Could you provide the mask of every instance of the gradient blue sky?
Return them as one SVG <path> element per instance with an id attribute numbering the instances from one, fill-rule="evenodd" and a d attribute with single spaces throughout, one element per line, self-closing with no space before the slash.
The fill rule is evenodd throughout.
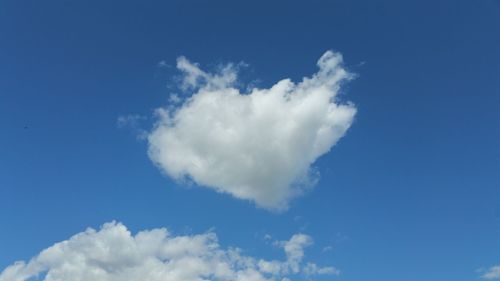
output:
<path id="1" fill-rule="evenodd" d="M 491 0 L 385 1 L 327 0 L 299 1 L 69 1 L 3 0 L 0 7 L 0 270 L 15 261 L 29 259 L 43 249 L 89 227 L 96 227 L 110 220 L 120 220 L 134 232 L 145 228 L 166 227 L 180 233 L 198 233 L 214 227 L 223 245 L 237 245 L 253 255 L 270 256 L 280 254 L 264 242 L 265 233 L 282 240 L 300 231 L 314 237 L 315 246 L 308 250 L 308 256 L 319 262 L 336 266 L 342 273 L 336 280 L 437 281 L 467 281 L 480 279 L 477 269 L 500 264 L 500 2 Z M 256 208 L 253 204 L 194 186 L 186 188 L 162 175 L 148 157 L 146 142 L 137 139 L 132 131 L 117 128 L 117 117 L 130 114 L 151 115 L 153 109 L 166 104 L 175 68 L 157 66 L 161 60 L 172 66 L 180 54 L 207 67 L 219 63 L 243 61 L 249 65 L 243 70 L 242 79 L 266 87 L 285 77 L 297 80 L 316 71 L 315 61 L 329 48 L 341 52 L 348 69 L 359 76 L 342 89 L 346 99 L 355 103 L 358 111 L 354 124 L 335 148 L 316 162 L 321 178 L 315 189 L 294 201 L 287 212 L 279 214 Z M 148 130 L 154 121 L 147 118 L 141 125 Z"/>

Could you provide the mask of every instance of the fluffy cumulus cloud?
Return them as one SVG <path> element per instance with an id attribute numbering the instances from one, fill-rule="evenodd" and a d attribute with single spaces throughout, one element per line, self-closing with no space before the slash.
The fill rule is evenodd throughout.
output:
<path id="1" fill-rule="evenodd" d="M 206 72 L 183 57 L 178 59 L 177 67 L 183 74 L 181 89 L 190 90 L 194 93 L 176 106 L 157 109 L 158 122 L 148 136 L 150 158 L 169 176 L 177 180 L 189 179 L 200 185 L 239 198 L 253 201 L 260 207 L 277 210 L 287 209 L 290 200 L 315 183 L 316 177 L 312 164 L 322 155 L 330 151 L 352 124 L 356 109 L 352 103 L 340 103 L 338 95 L 341 84 L 353 76 L 342 67 L 342 55 L 328 50 L 317 62 L 319 71 L 297 83 L 284 79 L 265 89 L 254 88 L 242 93 L 235 85 L 237 78 L 237 67 L 230 64 L 213 73 Z"/>
<path id="2" fill-rule="evenodd" d="M 337 268 L 329 267 L 322 267 L 310 262 L 303 265 L 304 248 L 312 243 L 311 237 L 303 234 L 296 234 L 288 241 L 278 242 L 284 249 L 286 258 L 282 260 L 267 260 L 243 255 L 241 250 L 236 248 L 223 249 L 218 242 L 216 234 L 211 232 L 197 235 L 183 236 L 175 236 L 163 228 L 139 232 L 135 236 L 122 224 L 113 222 L 104 225 L 99 231 L 89 229 L 53 246 L 46 249 L 28 262 L 17 262 L 0 272 L 0 281 L 21 281 L 34 279 L 49 281 L 157 281 L 192 281 L 215 280 L 255 281 L 274 280 L 290 280 L 291 276 L 301 274 L 307 278 L 311 275 L 324 274 L 338 274 Z"/>
<path id="3" fill-rule="evenodd" d="M 491 280 L 500 279 L 500 265 L 496 265 L 498 266 L 493 266 L 491 267 L 483 273 L 481 277 L 484 279 L 489 280 Z"/>

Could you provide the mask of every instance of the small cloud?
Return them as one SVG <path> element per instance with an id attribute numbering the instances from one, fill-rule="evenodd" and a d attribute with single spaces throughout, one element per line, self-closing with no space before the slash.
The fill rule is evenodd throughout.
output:
<path id="1" fill-rule="evenodd" d="M 323 248 L 322 251 L 323 252 L 328 252 L 333 250 L 333 247 L 331 246 L 327 246 Z"/>
<path id="2" fill-rule="evenodd" d="M 328 266 L 330 267 L 320 267 L 313 263 L 307 263 L 307 264 L 304 269 L 304 271 L 305 275 L 309 277 L 315 275 L 336 275 L 336 276 L 340 275 L 340 270 L 334 267 Z"/>
<path id="3" fill-rule="evenodd" d="M 138 126 L 140 121 L 146 119 L 146 117 L 140 115 L 134 114 L 132 115 L 127 115 L 119 116 L 117 119 L 117 125 L 119 128 L 130 127 L 136 127 Z"/>
<path id="4" fill-rule="evenodd" d="M 189 60 L 182 56 L 177 59 L 177 67 L 184 75 L 181 81 L 181 87 L 184 91 L 194 89 L 204 88 L 206 90 L 219 90 L 233 86 L 236 82 L 239 65 L 235 65 L 231 63 L 219 67 L 219 71 L 216 73 L 209 73 L 201 70 L 198 64 L 190 62 Z"/>
<path id="5" fill-rule="evenodd" d="M 482 279 L 491 280 L 500 279 L 500 265 L 496 265 L 487 269 L 486 271 L 482 270 L 480 270 L 484 272 L 481 276 Z"/>
<path id="6" fill-rule="evenodd" d="M 303 234 L 296 234 L 291 237 L 291 239 L 287 241 L 282 241 L 281 244 L 284 249 L 287 259 L 289 266 L 293 272 L 297 273 L 300 269 L 299 265 L 303 258 L 304 254 L 304 248 L 309 246 L 313 244 L 313 240 L 310 236 Z"/>
<path id="7" fill-rule="evenodd" d="M 167 63 L 165 60 L 160 60 L 162 61 L 158 62 L 157 66 L 161 68 L 170 67 L 172 66 L 168 64 Z"/>

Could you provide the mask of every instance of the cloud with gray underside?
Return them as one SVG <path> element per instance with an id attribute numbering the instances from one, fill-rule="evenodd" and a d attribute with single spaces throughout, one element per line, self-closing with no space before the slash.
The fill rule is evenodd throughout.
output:
<path id="1" fill-rule="evenodd" d="M 192 93 L 174 106 L 170 105 L 156 110 L 156 124 L 147 136 L 149 157 L 165 174 L 174 179 L 182 181 L 187 179 L 203 187 L 209 188 L 217 192 L 229 194 L 236 198 L 253 201 L 258 207 L 280 211 L 287 210 L 290 201 L 312 187 L 319 178 L 313 165 L 319 157 L 329 152 L 350 127 L 357 110 L 352 103 L 339 101 L 339 92 L 343 83 L 354 76 L 344 69 L 342 54 L 327 50 L 317 61 L 318 71 L 309 77 L 305 77 L 299 82 L 294 82 L 290 79 L 283 79 L 268 88 L 253 88 L 244 93 L 236 86 L 238 79 L 237 66 L 230 64 L 221 67 L 213 73 L 202 70 L 200 66 L 183 57 L 177 59 L 177 69 L 182 72 L 181 89 Z"/>
<path id="2" fill-rule="evenodd" d="M 121 223 L 111 222 L 105 224 L 98 230 L 90 228 L 43 250 L 28 261 L 18 261 L 0 271 L 0 281 L 25 281 L 29 280 L 60 281 L 135 281 L 139 280 L 152 281 L 200 281 L 204 280 L 225 281 L 259 281 L 290 280 L 289 277 L 302 275 L 308 278 L 319 275 L 339 275 L 339 270 L 331 266 L 320 266 L 313 262 L 305 262 L 305 249 L 313 243 L 312 238 L 306 234 L 296 233 L 288 240 L 275 242 L 284 252 L 284 258 L 271 260 L 245 255 L 240 248 L 224 248 L 220 245 L 216 234 L 212 232 L 190 235 L 175 235 L 164 228 L 146 230 L 133 234 Z"/>

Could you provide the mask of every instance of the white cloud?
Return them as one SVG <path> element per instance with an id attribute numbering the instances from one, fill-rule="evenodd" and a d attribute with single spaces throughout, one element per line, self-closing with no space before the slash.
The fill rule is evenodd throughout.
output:
<path id="1" fill-rule="evenodd" d="M 353 77 L 342 66 L 342 55 L 328 51 L 317 62 L 320 71 L 296 84 L 285 78 L 267 89 L 252 88 L 249 93 L 243 93 L 234 86 L 238 78 L 235 65 L 228 65 L 213 74 L 204 71 L 183 57 L 178 59 L 177 68 L 185 74 L 182 84 L 183 89 L 191 89 L 196 92 L 176 108 L 169 107 L 157 109 L 157 123 L 148 136 L 150 158 L 169 176 L 178 180 L 189 179 L 202 186 L 243 199 L 251 200 L 261 207 L 276 210 L 286 210 L 291 199 L 301 194 L 306 188 L 314 185 L 318 175 L 311 166 L 322 155 L 328 152 L 346 132 L 353 120 L 356 110 L 355 105 L 339 103 L 338 94 L 342 82 Z"/>
<path id="2" fill-rule="evenodd" d="M 28 262 L 19 261 L 0 272 L 0 281 L 22 281 L 43 275 L 45 281 L 153 281 L 191 281 L 214 280 L 256 281 L 273 280 L 287 280 L 288 275 L 302 273 L 307 276 L 311 274 L 337 274 L 332 267 L 322 268 L 313 263 L 302 266 L 303 248 L 312 243 L 311 237 L 303 234 L 294 235 L 290 240 L 281 242 L 288 258 L 283 261 L 271 261 L 243 255 L 241 250 L 236 248 L 223 249 L 219 245 L 216 234 L 211 232 L 197 235 L 185 236 L 175 236 L 163 228 L 139 232 L 135 236 L 122 224 L 113 222 L 105 224 L 99 231 L 90 228 L 64 241 L 56 244 L 44 250 Z"/>
<path id="3" fill-rule="evenodd" d="M 300 271 L 300 262 L 302 261 L 304 254 L 304 248 L 312 244 L 312 240 L 310 236 L 302 234 L 293 235 L 289 241 L 282 241 L 281 243 L 283 247 L 287 257 L 287 261 L 290 266 L 291 270 L 296 273 Z"/>
<path id="4" fill-rule="evenodd" d="M 331 246 L 325 246 L 322 251 L 324 252 L 328 252 L 333 250 L 333 247 Z"/>
<path id="5" fill-rule="evenodd" d="M 313 263 L 307 263 L 305 267 L 303 268 L 303 272 L 308 276 L 318 275 L 319 274 L 324 274 L 339 275 L 340 273 L 340 271 L 334 267 L 328 266 L 330 267 L 320 267 L 317 265 Z"/>
<path id="6" fill-rule="evenodd" d="M 500 265 L 496 265 L 489 268 L 481 277 L 481 278 L 489 280 L 498 279 L 500 279 Z"/>
<path id="7" fill-rule="evenodd" d="M 194 64 L 189 61 L 184 57 L 179 57 L 177 60 L 177 68 L 184 73 L 183 81 L 181 87 L 184 90 L 196 88 L 203 84 L 205 88 L 211 89 L 213 90 L 225 88 L 232 86 L 236 82 L 237 76 L 237 68 L 234 64 L 229 64 L 225 66 L 220 69 L 219 73 L 214 74 L 208 73 L 200 69 L 198 65 Z"/>
<path id="8" fill-rule="evenodd" d="M 118 117 L 117 120 L 117 125 L 119 128 L 130 127 L 136 128 L 139 127 L 139 122 L 147 118 L 144 118 L 146 117 L 136 114 L 132 114 L 134 115 L 123 115 Z"/>
<path id="9" fill-rule="evenodd" d="M 274 260 L 270 261 L 260 260 L 258 264 L 260 271 L 275 274 L 294 274 L 303 273 L 308 276 L 327 274 L 339 275 L 340 271 L 334 267 L 322 267 L 310 262 L 303 266 L 302 263 L 304 256 L 304 249 L 312 245 L 313 243 L 313 239 L 307 235 L 299 233 L 292 236 L 289 240 L 283 241 L 275 241 L 274 245 L 283 248 L 286 256 L 286 261 L 284 262 Z"/>

